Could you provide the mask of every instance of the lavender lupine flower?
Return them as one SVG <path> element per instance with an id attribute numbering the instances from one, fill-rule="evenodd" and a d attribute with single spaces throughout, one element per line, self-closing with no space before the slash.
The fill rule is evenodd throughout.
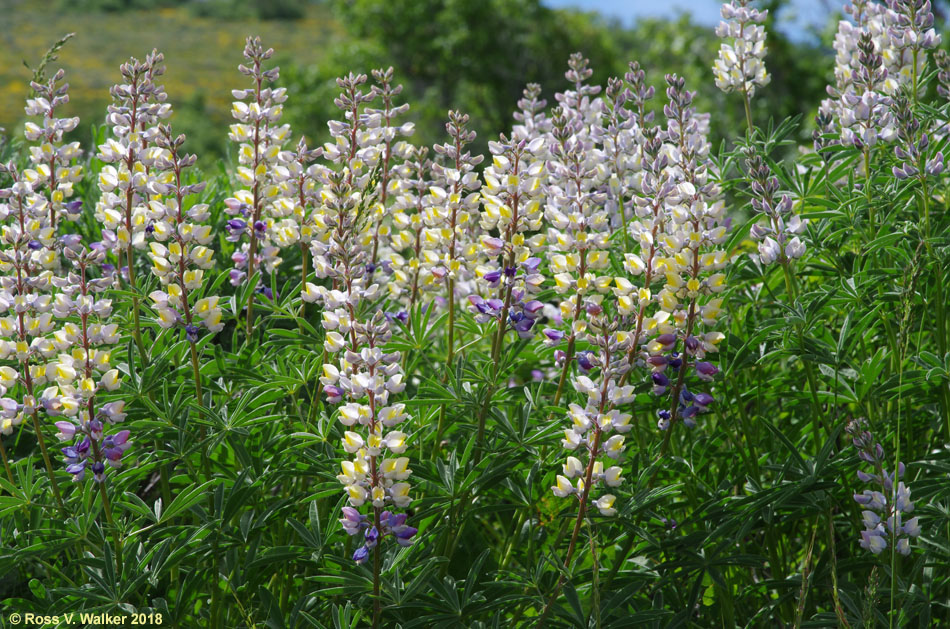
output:
<path id="1" fill-rule="evenodd" d="M 685 90 L 685 80 L 669 74 L 667 94 L 669 101 L 664 109 L 668 124 L 662 135 L 671 146 L 670 162 L 676 173 L 666 185 L 674 187 L 665 200 L 668 217 L 660 243 L 666 255 L 664 262 L 666 283 L 657 296 L 657 302 L 661 310 L 669 314 L 658 335 L 647 344 L 648 361 L 655 375 L 672 366 L 672 404 L 669 418 L 660 417 L 659 426 L 664 429 L 680 418 L 688 425 L 693 425 L 693 416 L 707 407 L 712 400 L 703 398 L 700 404 L 685 382 L 690 368 L 700 380 L 708 380 L 715 372 L 705 360 L 706 352 L 714 352 L 723 335 L 714 330 L 702 335 L 699 328 L 713 326 L 720 315 L 722 300 L 717 295 L 725 289 L 725 276 L 721 271 L 728 262 L 727 253 L 717 248 L 726 239 L 728 222 L 724 221 L 724 203 L 709 160 L 708 117 L 696 114 L 692 106 L 693 93 Z M 660 386 L 656 393 L 665 393 L 667 386 Z"/>
<path id="2" fill-rule="evenodd" d="M 786 264 L 790 259 L 797 259 L 804 255 L 806 246 L 798 236 L 804 232 L 809 219 L 801 219 L 798 214 L 793 214 L 794 201 L 786 194 L 778 196 L 779 182 L 761 156 L 754 149 L 750 149 L 746 163 L 748 175 L 752 183 L 751 188 L 753 197 L 751 203 L 754 210 L 763 215 L 766 220 L 764 224 L 760 222 L 753 225 L 750 233 L 753 239 L 759 241 L 758 249 L 760 262 L 765 265 L 776 263 Z"/>
<path id="3" fill-rule="evenodd" d="M 344 517 L 340 520 L 345 530 L 352 536 L 364 530 L 364 544 L 354 552 L 353 559 L 357 564 L 361 564 L 368 560 L 371 550 L 376 547 L 381 539 L 390 535 L 399 546 L 409 546 L 418 530 L 406 524 L 407 514 L 395 514 L 389 511 L 383 511 L 380 515 L 380 521 L 381 525 L 379 529 L 367 522 L 367 518 L 351 507 L 344 507 Z"/>
<path id="4" fill-rule="evenodd" d="M 620 384 L 630 365 L 627 357 L 632 336 L 619 328 L 619 321 L 608 322 L 603 316 L 590 317 L 589 330 L 584 337 L 595 349 L 588 356 L 592 368 L 600 369 L 597 381 L 582 374 L 574 380 L 574 389 L 583 397 L 583 404 L 570 404 L 568 416 L 572 425 L 564 431 L 563 447 L 579 456 L 569 455 L 551 491 L 558 497 L 576 496 L 580 502 L 579 523 L 589 500 L 605 517 L 616 514 L 615 495 L 608 493 L 600 495 L 596 500 L 590 500 L 592 491 L 601 483 L 609 488 L 616 487 L 622 483 L 622 468 L 614 464 L 606 468 L 602 456 L 616 462 L 622 455 L 624 447 L 624 434 L 629 432 L 631 415 L 618 410 L 634 400 L 633 386 Z"/>
<path id="5" fill-rule="evenodd" d="M 30 82 L 35 96 L 27 101 L 25 112 L 28 116 L 40 116 L 39 123 L 30 121 L 25 124 L 25 137 L 30 142 L 40 142 L 37 146 L 30 146 L 30 160 L 33 167 L 23 172 L 23 178 L 33 184 L 40 183 L 45 191 L 44 195 L 49 203 L 48 214 L 50 226 L 55 229 L 59 218 L 73 221 L 79 218 L 82 202 L 68 200 L 74 195 L 73 184 L 82 179 L 82 167 L 74 162 L 80 155 L 80 147 L 78 142 L 63 143 L 63 134 L 75 129 L 79 121 L 78 117 L 58 118 L 56 109 L 69 102 L 68 83 L 60 85 L 66 74 L 61 68 L 45 83 Z M 39 188 L 34 184 L 34 192 Z"/>
<path id="6" fill-rule="evenodd" d="M 262 268 L 271 274 L 281 262 L 279 240 L 275 234 L 275 222 L 293 215 L 295 206 L 292 187 L 285 178 L 277 177 L 277 164 L 282 145 L 290 137 L 290 126 L 279 124 L 286 98 L 286 88 L 268 87 L 279 77 L 279 67 L 264 70 L 264 63 L 274 55 L 274 49 L 265 49 L 259 37 L 248 37 L 243 52 L 247 65 L 241 64 L 237 68 L 254 83 L 252 88 L 233 90 L 232 115 L 237 122 L 231 125 L 229 138 L 239 144 L 239 165 L 235 174 L 239 189 L 225 201 L 225 212 L 236 220 L 227 224 L 230 238 L 236 240 L 246 234 L 248 238 L 231 256 L 235 267 L 231 273 L 231 285 L 239 286 Z M 249 334 L 252 327 L 254 292 L 248 295 L 247 330 Z M 265 282 L 260 282 L 258 291 L 264 292 Z"/>
<path id="7" fill-rule="evenodd" d="M 112 301 L 100 295 L 113 286 L 109 276 L 92 279 L 93 271 L 104 262 L 108 249 L 100 243 L 94 243 L 92 248 L 86 248 L 75 238 L 66 235 L 63 239 L 63 253 L 74 267 L 66 276 L 52 280 L 60 290 L 51 309 L 57 318 L 78 319 L 79 325 L 68 321 L 56 339 L 61 353 L 47 367 L 47 378 L 51 385 L 43 392 L 42 407 L 49 416 L 67 418 L 56 423 L 60 439 L 74 442 L 61 450 L 74 481 L 84 480 L 87 469 L 91 469 L 95 481 L 104 482 L 106 465 L 115 468 L 120 467 L 122 455 L 130 445 L 128 430 L 106 435 L 106 427 L 125 420 L 124 404 L 121 400 L 103 404 L 99 398 L 106 393 L 116 391 L 120 385 L 119 371 L 110 365 L 110 346 L 120 341 L 117 323 L 107 323 L 112 311 Z M 70 346 L 77 348 L 70 353 L 64 352 Z"/>
<path id="8" fill-rule="evenodd" d="M 761 24 L 765 21 L 768 12 L 758 10 L 748 5 L 748 0 L 733 0 L 721 6 L 721 15 L 723 19 L 716 29 L 717 36 L 723 39 L 731 39 L 732 43 L 721 43 L 717 61 L 713 67 L 716 85 L 725 92 L 740 91 L 746 99 L 751 99 L 757 86 L 764 87 L 771 81 L 763 61 L 767 51 L 765 44 L 765 29 Z"/>
<path id="9" fill-rule="evenodd" d="M 944 100 L 950 100 L 950 55 L 944 49 L 940 49 L 935 52 L 934 57 L 935 62 L 938 68 L 937 79 L 937 92 Z"/>
<path id="10" fill-rule="evenodd" d="M 846 144 L 850 144 L 859 150 L 870 150 L 880 141 L 889 142 L 897 136 L 890 109 L 891 99 L 881 90 L 888 73 L 884 67 L 882 55 L 876 49 L 873 40 L 869 34 L 863 33 L 858 41 L 860 71 L 854 76 L 854 89 L 841 94 L 840 122 L 842 129 L 842 141 Z"/>
<path id="11" fill-rule="evenodd" d="M 544 138 L 536 137 L 529 143 L 525 140 L 509 140 L 503 133 L 498 141 L 489 142 L 489 149 L 493 156 L 493 164 L 484 170 L 483 208 L 478 226 L 487 234 L 497 232 L 500 237 L 483 236 L 481 242 L 482 263 L 474 270 L 485 285 L 480 292 L 490 294 L 497 289 L 497 301 L 501 302 L 500 308 L 490 314 L 498 319 L 498 332 L 494 345 L 496 356 L 500 352 L 505 332 L 509 326 L 523 338 L 531 337 L 535 320 L 541 315 L 543 304 L 529 297 L 539 291 L 544 278 L 538 271 L 541 260 L 531 254 L 543 244 L 543 234 L 536 234 L 527 238 L 525 234 L 540 230 L 542 219 L 540 179 L 544 165 L 536 156 L 544 150 Z M 483 320 L 487 312 L 472 303 L 477 320 Z M 472 295 L 469 300 L 482 300 L 478 296 Z"/>
<path id="12" fill-rule="evenodd" d="M 819 111 L 824 120 L 833 122 L 838 129 L 856 127 L 842 136 L 843 142 L 854 144 L 860 149 L 868 143 L 872 145 L 878 141 L 889 141 L 896 135 L 889 118 L 884 113 L 889 97 L 904 89 L 909 89 L 917 76 L 922 76 L 926 62 L 925 55 L 915 55 L 912 48 L 904 45 L 906 27 L 899 26 L 900 16 L 884 5 L 864 0 L 857 0 L 844 8 L 854 21 L 840 20 L 834 46 L 836 52 L 835 85 L 828 87 L 829 99 L 822 101 Z M 858 106 L 862 110 L 855 116 L 850 110 Z M 877 135 L 870 131 L 876 123 L 878 128 Z"/>
<path id="13" fill-rule="evenodd" d="M 896 551 L 905 556 L 911 553 L 910 540 L 919 536 L 921 532 L 918 516 L 905 521 L 904 516 L 913 512 L 914 505 L 910 498 L 910 491 L 902 481 L 905 470 L 904 464 L 899 462 L 896 472 L 892 474 L 884 470 L 885 460 L 883 448 L 866 428 L 866 423 L 859 419 L 849 423 L 847 428 L 860 459 L 874 466 L 870 474 L 859 469 L 857 476 L 862 482 L 874 484 L 882 490 L 865 490 L 860 494 L 854 494 L 854 500 L 866 508 L 862 513 L 864 527 L 860 543 L 861 547 L 877 555 L 887 548 L 889 544 L 896 545 Z"/>
<path id="14" fill-rule="evenodd" d="M 181 149 L 185 139 L 184 135 L 174 136 L 169 125 L 160 125 L 155 141 L 156 148 L 152 150 L 151 187 L 158 194 L 150 201 L 151 211 L 156 217 L 151 226 L 150 258 L 152 262 L 152 272 L 161 282 L 163 289 L 150 294 L 161 328 L 184 327 L 192 343 L 197 342 L 198 323 L 211 332 L 223 330 L 222 313 L 216 296 L 195 297 L 201 294 L 205 272 L 213 267 L 213 250 L 208 247 L 214 236 L 210 226 L 203 223 L 209 219 L 208 205 L 203 203 L 194 204 L 185 210 L 185 197 L 202 192 L 206 183 L 183 184 L 184 170 L 197 161 L 196 155 L 182 155 Z"/>
<path id="15" fill-rule="evenodd" d="M 897 54 L 889 55 L 891 63 L 888 67 L 890 76 L 898 77 L 902 84 L 919 89 L 917 94 L 910 94 L 914 98 L 919 97 L 921 88 L 920 79 L 926 67 L 926 51 L 937 47 L 941 43 L 941 38 L 934 28 L 934 16 L 930 0 L 887 0 L 887 6 L 892 16 L 886 32 L 891 49 Z"/>

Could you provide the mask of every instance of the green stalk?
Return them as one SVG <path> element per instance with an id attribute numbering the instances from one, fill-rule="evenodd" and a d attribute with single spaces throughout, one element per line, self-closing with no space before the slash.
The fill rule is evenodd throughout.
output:
<path id="1" fill-rule="evenodd" d="M 946 303 L 943 290 L 943 273 L 941 265 L 938 260 L 937 266 L 936 297 L 935 304 L 937 329 L 936 338 L 939 356 L 944 356 L 947 351 L 947 338 Z M 930 220 L 929 186 L 927 185 L 926 178 L 923 178 L 922 204 L 924 209 L 925 243 L 929 255 L 933 255 L 933 249 L 930 240 L 931 227 Z M 950 401 L 948 393 L 948 386 L 944 384 L 941 388 L 939 401 L 944 415 L 948 438 L 950 440 Z"/>
<path id="2" fill-rule="evenodd" d="M 585 475 L 584 489 L 580 498 L 578 511 L 564 563 L 566 569 L 570 568 L 581 526 L 583 523 L 590 491 L 594 463 L 596 462 L 596 457 L 593 453 L 597 452 L 600 445 L 601 431 L 595 423 L 595 431 L 594 440 L 591 447 L 591 454 Z M 554 591 L 545 606 L 536 626 L 537 629 L 542 629 L 554 603 L 557 599 L 566 581 L 566 576 L 563 572 L 559 578 Z"/>
<path id="3" fill-rule="evenodd" d="M 826 430 L 830 432 L 817 394 L 817 379 L 811 362 L 807 360 L 802 360 L 811 395 L 813 410 L 812 424 L 816 453 L 821 447 L 821 427 L 824 426 Z M 793 276 L 790 270 L 790 261 L 786 260 L 780 264 L 783 269 L 787 291 L 790 298 L 794 303 L 798 295 Z M 800 345 L 804 348 L 804 331 L 802 325 L 797 324 Z"/>
<path id="4" fill-rule="evenodd" d="M 597 558 L 597 552 L 594 526 L 590 519 L 587 519 L 587 524 L 589 535 L 591 555 L 593 563 L 592 572 L 592 595 L 591 612 L 594 618 L 594 625 L 597 629 L 601 629 L 602 623 L 600 609 L 600 596 L 599 573 L 600 567 Z M 588 616 L 588 626 L 590 623 L 590 616 Z"/>

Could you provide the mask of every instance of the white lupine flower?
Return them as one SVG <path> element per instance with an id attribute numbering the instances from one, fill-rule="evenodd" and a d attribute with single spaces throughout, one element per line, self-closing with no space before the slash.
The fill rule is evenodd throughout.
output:
<path id="1" fill-rule="evenodd" d="M 555 496 L 562 498 L 573 494 L 575 491 L 574 487 L 568 479 L 561 475 L 557 475 L 556 480 L 556 485 L 552 489 Z"/>
<path id="2" fill-rule="evenodd" d="M 602 515 L 607 516 L 611 516 L 615 515 L 617 511 L 613 506 L 617 497 L 611 494 L 605 494 L 593 503 L 599 510 Z"/>

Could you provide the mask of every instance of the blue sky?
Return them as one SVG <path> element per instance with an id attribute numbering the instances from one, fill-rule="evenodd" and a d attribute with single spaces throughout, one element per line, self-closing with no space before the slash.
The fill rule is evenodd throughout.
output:
<path id="1" fill-rule="evenodd" d="M 717 0 L 542 0 L 546 4 L 553 7 L 576 7 L 581 9 L 598 11 L 609 17 L 616 18 L 629 25 L 639 17 L 674 17 L 681 13 L 690 13 L 697 22 L 712 25 L 719 24 L 721 1 Z M 791 34 L 800 34 L 809 26 L 823 26 L 833 11 L 839 11 L 844 4 L 844 0 L 792 0 L 789 5 L 779 17 L 784 29 Z"/>

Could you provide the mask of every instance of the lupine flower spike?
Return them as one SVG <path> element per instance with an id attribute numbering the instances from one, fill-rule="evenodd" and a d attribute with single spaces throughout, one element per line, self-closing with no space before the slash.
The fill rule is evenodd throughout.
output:
<path id="1" fill-rule="evenodd" d="M 119 371 L 111 366 L 111 346 L 120 340 L 118 324 L 108 322 L 112 312 L 112 300 L 101 295 L 112 287 L 112 279 L 107 274 L 93 279 L 91 274 L 106 260 L 107 248 L 99 241 L 86 249 L 78 235 L 62 236 L 64 256 L 72 263 L 72 270 L 64 277 L 53 279 L 59 290 L 52 311 L 57 318 L 79 320 L 79 326 L 70 320 L 56 337 L 57 350 L 61 350 L 56 362 L 47 366 L 49 386 L 43 393 L 42 404 L 48 416 L 65 418 L 55 423 L 61 440 L 71 442 L 62 451 L 68 471 L 76 482 L 83 481 L 89 472 L 99 487 L 107 522 L 115 526 L 105 482 L 107 470 L 120 467 L 123 454 L 131 446 L 129 430 L 109 431 L 109 427 L 123 421 L 126 417 L 124 401 L 118 399 L 104 404 L 100 396 L 117 390 L 120 385 Z M 117 570 L 121 573 L 122 556 L 120 536 L 116 531 L 115 544 Z"/>
<path id="2" fill-rule="evenodd" d="M 875 484 L 880 490 L 866 490 L 853 496 L 855 501 L 866 508 L 862 513 L 864 527 L 860 543 L 861 547 L 877 556 L 890 545 L 896 545 L 896 551 L 902 555 L 909 555 L 911 551 L 910 541 L 921 533 L 918 516 L 904 521 L 904 515 L 914 512 L 914 505 L 910 498 L 910 491 L 901 480 L 906 469 L 903 463 L 898 463 L 896 472 L 892 474 L 884 470 L 885 461 L 883 448 L 868 430 L 864 421 L 859 419 L 849 423 L 847 428 L 860 459 L 872 466 L 871 474 L 860 470 L 856 473 L 860 481 Z"/>
<path id="3" fill-rule="evenodd" d="M 282 151 L 279 155 L 280 165 L 277 169 L 279 178 L 286 180 L 292 191 L 292 199 L 294 204 L 292 216 L 281 221 L 275 228 L 280 246 L 285 247 L 291 246 L 295 242 L 299 243 L 301 255 L 301 287 L 305 286 L 308 280 L 308 258 L 310 244 L 314 236 L 314 224 L 319 198 L 320 187 L 317 180 L 320 167 L 312 162 L 324 154 L 321 146 L 310 150 L 302 137 L 298 143 L 295 151 Z"/>
<path id="4" fill-rule="evenodd" d="M 157 314 L 160 327 L 167 329 L 177 327 L 183 328 L 190 346 L 197 398 L 202 403 L 201 383 L 198 360 L 197 344 L 201 327 L 214 334 L 223 329 L 222 312 L 218 305 L 219 297 L 202 294 L 204 275 L 213 265 L 213 251 L 207 246 L 214 239 L 211 227 L 205 223 L 209 217 L 208 204 L 196 203 L 186 208 L 186 197 L 199 193 L 205 189 L 204 182 L 190 184 L 185 182 L 186 169 L 196 162 L 196 156 L 181 153 L 185 135 L 174 136 L 169 126 L 163 124 L 158 130 L 153 151 L 151 188 L 156 193 L 149 203 L 156 218 L 148 228 L 154 240 L 149 246 L 153 272 L 161 282 L 163 290 L 153 291 L 150 295 Z"/>
<path id="5" fill-rule="evenodd" d="M 582 374 L 574 380 L 574 389 L 582 396 L 583 404 L 570 404 L 568 416 L 572 427 L 564 431 L 563 447 L 570 452 L 552 489 L 555 496 L 562 498 L 573 496 L 578 499 L 578 510 L 564 563 L 569 567 L 577 548 L 577 540 L 588 509 L 592 505 L 605 517 L 617 514 L 615 495 L 608 490 L 623 484 L 622 467 L 610 464 L 622 458 L 624 447 L 624 435 L 631 430 L 631 415 L 620 411 L 621 407 L 632 402 L 635 396 L 633 386 L 621 384 L 630 366 L 628 359 L 631 334 L 619 329 L 619 320 L 608 322 L 608 313 L 601 311 L 590 316 L 588 329 L 583 338 L 595 349 L 588 354 L 589 369 L 600 371 L 597 380 Z M 542 626 L 544 621 L 566 580 L 563 573 L 539 620 L 538 627 Z M 608 492 L 600 493 L 600 486 L 606 486 Z"/>
<path id="6" fill-rule="evenodd" d="M 590 307 L 597 307 L 602 299 L 601 289 L 606 290 L 613 277 L 598 278 L 593 272 L 608 267 L 609 261 L 607 250 L 610 231 L 610 221 L 605 206 L 607 195 L 601 188 L 609 169 L 604 167 L 606 157 L 601 147 L 603 132 L 601 119 L 604 106 L 602 100 L 595 97 L 601 87 L 586 84 L 592 73 L 587 60 L 577 53 L 571 56 L 566 76 L 575 89 L 556 95 L 560 105 L 551 111 L 552 131 L 548 138 L 545 193 L 545 217 L 549 223 L 547 236 L 548 256 L 557 294 L 564 295 L 554 320 L 567 326 L 567 332 L 553 327 L 544 330 L 549 345 L 556 345 L 567 336 L 567 349 L 555 351 L 556 360 L 562 369 L 553 404 L 559 404 L 574 359 L 577 337 L 586 331 L 585 311 Z"/>
<path id="7" fill-rule="evenodd" d="M 272 273 L 280 262 L 279 246 L 272 235 L 275 217 L 282 218 L 292 214 L 295 203 L 289 197 L 290 187 L 276 177 L 280 149 L 290 134 L 289 125 L 279 125 L 286 96 L 286 88 L 265 87 L 277 81 L 279 68 L 264 69 L 264 63 L 274 55 L 274 49 L 265 49 L 259 37 L 247 37 L 243 55 L 249 65 L 239 65 L 238 70 L 253 81 L 253 88 L 231 91 L 235 99 L 231 114 L 238 122 L 231 125 L 229 138 L 240 145 L 236 178 L 241 188 L 225 201 L 226 213 L 234 217 L 226 222 L 229 241 L 240 242 L 246 233 L 249 239 L 231 255 L 235 267 L 231 272 L 231 284 L 238 287 L 263 268 Z M 255 290 L 248 293 L 245 333 L 251 336 Z M 267 296 L 270 291 L 261 279 L 256 290 Z"/>
<path id="8" fill-rule="evenodd" d="M 457 111 L 450 111 L 446 129 L 452 141 L 434 147 L 435 154 L 441 159 L 432 165 L 433 184 L 430 189 L 432 199 L 428 206 L 425 221 L 423 256 L 426 260 L 426 275 L 432 275 L 435 285 L 445 285 L 449 316 L 446 365 L 450 368 L 454 360 L 454 345 L 456 294 L 459 290 L 465 291 L 471 275 L 470 267 L 478 252 L 478 244 L 469 236 L 480 200 L 479 190 L 480 182 L 475 169 L 484 156 L 471 154 L 466 148 L 476 137 L 475 132 L 467 128 L 470 116 Z"/>
<path id="9" fill-rule="evenodd" d="M 80 152 L 78 142 L 63 143 L 63 134 L 76 128 L 79 118 L 58 118 L 55 110 L 69 102 L 68 84 L 62 82 L 66 73 L 60 69 L 48 81 L 30 83 L 35 95 L 26 101 L 25 114 L 39 117 L 38 122 L 28 121 L 24 127 L 27 142 L 38 143 L 29 147 L 31 167 L 18 174 L 12 165 L 0 166 L 21 184 L 0 193 L 0 199 L 12 199 L 12 204 L 4 204 L 0 220 L 15 219 L 10 231 L 4 226 L 2 243 L 12 248 L 0 255 L 0 269 L 14 272 L 18 279 L 4 278 L 0 307 L 5 312 L 11 307 L 15 319 L 4 320 L 0 336 L 26 340 L 22 333 L 32 336 L 34 345 L 24 353 L 23 348 L 17 349 L 20 371 L 8 366 L 0 367 L 0 395 L 6 395 L 20 379 L 27 388 L 27 396 L 37 383 L 34 377 L 42 379 L 50 347 L 44 337 L 51 332 L 49 314 L 51 273 L 59 269 L 60 259 L 52 244 L 58 219 L 77 220 L 83 202 L 69 200 L 73 195 L 73 184 L 82 178 L 82 167 L 75 164 Z M 19 403 L 9 400 L 0 415 L 0 435 L 7 435 L 23 420 L 24 412 L 13 410 Z M 0 437 L 0 450 L 9 479 L 13 482 L 5 448 Z M 0 353 L 4 359 L 12 352 L 8 342 L 3 339 Z M 38 432 L 38 438 L 45 454 L 45 438 Z"/>
<path id="10" fill-rule="evenodd" d="M 376 84 L 374 88 L 382 102 L 382 107 L 378 109 L 369 108 L 365 111 L 371 116 L 378 118 L 380 140 L 378 160 L 379 164 L 379 191 L 377 195 L 378 201 L 374 208 L 373 217 L 373 230 L 370 263 L 375 269 L 381 259 L 380 244 L 381 237 L 389 236 L 389 226 L 384 223 L 390 212 L 387 205 L 392 197 L 400 192 L 403 187 L 397 160 L 401 161 L 410 156 L 411 146 L 404 141 L 396 141 L 401 136 L 406 137 L 414 133 L 414 123 L 408 122 L 398 126 L 393 122 L 397 116 L 404 115 L 409 109 L 409 104 L 394 105 L 394 98 L 402 93 L 402 85 L 393 85 L 393 67 L 386 70 L 378 69 L 371 71 Z"/>
<path id="11" fill-rule="evenodd" d="M 78 117 L 56 118 L 56 109 L 69 102 L 68 83 L 60 85 L 66 74 L 61 68 L 45 83 L 31 83 L 35 96 L 27 101 L 25 111 L 28 116 L 40 116 L 39 122 L 26 122 L 25 127 L 25 138 L 31 142 L 39 142 L 38 146 L 30 146 L 30 160 L 33 166 L 22 173 L 27 181 L 41 183 L 49 204 L 48 210 L 49 224 L 55 230 L 59 218 L 74 221 L 79 218 L 82 202 L 68 200 L 74 195 L 73 184 L 82 179 L 82 167 L 74 163 L 80 155 L 79 142 L 63 143 L 63 134 L 75 130 L 79 121 Z"/>
<path id="12" fill-rule="evenodd" d="M 721 15 L 723 19 L 716 29 L 716 35 L 723 39 L 730 39 L 731 43 L 723 42 L 720 47 L 718 58 L 713 68 L 717 87 L 726 92 L 739 91 L 743 97 L 749 133 L 753 130 L 750 105 L 750 101 L 757 87 L 765 87 L 770 81 L 764 62 L 766 51 L 764 22 L 767 16 L 768 11 L 761 11 L 749 6 L 749 0 L 733 0 L 721 6 Z"/>
<path id="13" fill-rule="evenodd" d="M 383 310 L 369 308 L 382 292 L 367 264 L 372 244 L 372 224 L 366 212 L 376 199 L 375 183 L 370 176 L 360 174 L 366 165 L 357 148 L 360 137 L 359 106 L 373 98 L 359 91 L 366 75 L 352 75 L 337 81 L 344 92 L 336 102 L 356 124 L 349 130 L 344 122 L 330 124 L 342 140 L 325 154 L 344 163 L 340 171 L 321 170 L 323 208 L 312 248 L 316 275 L 332 279 L 332 288 L 307 283 L 302 299 L 323 303 L 323 326 L 326 331 L 325 356 L 335 358 L 324 362 L 321 381 L 328 403 L 335 404 L 348 400 L 339 408 L 339 420 L 344 427 L 343 448 L 355 458 L 342 462 L 339 480 L 345 487 L 351 505 L 345 509 L 341 522 L 349 535 L 363 534 L 364 543 L 352 557 L 358 564 L 366 561 L 374 550 L 374 586 L 378 618 L 380 541 L 391 535 L 399 545 L 409 545 L 417 530 L 407 525 L 405 514 L 395 514 L 387 507 L 404 508 L 410 505 L 408 457 L 385 456 L 405 453 L 407 434 L 392 429 L 408 418 L 404 403 L 390 404 L 390 395 L 402 392 L 405 387 L 399 352 L 385 353 L 383 348 L 393 335 Z M 368 501 L 374 506 L 371 518 L 357 510 Z"/>
<path id="14" fill-rule="evenodd" d="M 685 80 L 672 75 L 667 77 L 669 102 L 665 109 L 668 121 L 664 136 L 673 147 L 673 161 L 678 167 L 678 180 L 666 202 L 671 214 L 661 243 L 667 255 L 665 262 L 666 283 L 657 297 L 661 309 L 668 313 L 675 329 L 661 334 L 647 344 L 648 362 L 653 371 L 654 394 L 664 395 L 671 386 L 671 409 L 660 411 L 658 425 L 661 430 L 668 430 L 678 419 L 688 426 L 695 425 L 695 416 L 707 410 L 713 399 L 708 393 L 692 393 L 686 383 L 687 373 L 693 372 L 700 381 L 711 381 L 719 369 L 705 359 L 707 352 L 715 352 L 723 334 L 712 331 L 700 334 L 701 327 L 712 327 L 720 315 L 722 299 L 716 296 L 725 289 L 725 275 L 721 272 L 728 260 L 726 252 L 715 248 L 726 240 L 728 223 L 724 221 L 724 203 L 720 198 L 721 190 L 711 176 L 712 165 L 709 161 L 708 117 L 695 113 L 692 104 L 693 93 L 685 90 Z M 673 367 L 672 379 L 665 373 L 668 367 Z M 663 448 L 670 440 L 667 432 Z"/>
<path id="15" fill-rule="evenodd" d="M 530 297 L 540 290 L 544 278 L 538 271 L 541 260 L 531 254 L 543 244 L 543 234 L 525 235 L 540 230 L 542 218 L 540 179 L 544 163 L 535 156 L 544 150 L 544 140 L 539 136 L 530 142 L 510 140 L 503 134 L 499 141 L 488 142 L 493 158 L 493 164 L 484 170 L 483 209 L 479 225 L 485 234 L 497 232 L 499 236 L 483 236 L 481 240 L 483 263 L 476 272 L 490 293 L 497 290 L 497 297 L 486 300 L 476 294 L 469 297 L 472 310 L 479 322 L 491 319 L 497 320 L 497 333 L 493 342 L 492 361 L 497 362 L 503 345 L 505 333 L 509 326 L 523 339 L 532 336 L 534 323 L 541 313 L 544 304 Z"/>
<path id="16" fill-rule="evenodd" d="M 758 241 L 759 260 L 764 266 L 777 262 L 785 266 L 790 260 L 801 258 L 807 248 L 798 236 L 804 232 L 808 221 L 793 213 L 793 202 L 787 194 L 778 195 L 779 182 L 758 152 L 751 148 L 746 163 L 748 176 L 752 183 L 751 188 L 753 196 L 751 203 L 754 210 L 762 214 L 766 220 L 764 224 L 760 222 L 753 225 L 750 232 L 751 237 Z"/>
<path id="17" fill-rule="evenodd" d="M 54 285 L 52 272 L 59 264 L 54 231 L 49 222 L 49 200 L 35 189 L 43 190 L 44 184 L 38 177 L 32 177 L 32 182 L 11 163 L 0 165 L 0 172 L 12 180 L 12 186 L 0 190 L 0 220 L 2 227 L 0 234 L 0 314 L 0 360 L 16 361 L 16 368 L 7 365 L 0 368 L 0 395 L 6 396 L 19 383 L 21 393 L 18 398 L 0 397 L 0 434 L 9 435 L 27 416 L 31 418 L 56 501 L 63 511 L 64 507 L 38 415 L 40 402 L 37 398 L 38 388 L 45 383 L 49 367 L 46 362 L 55 355 L 58 348 L 50 337 L 55 327 L 52 314 Z"/>
<path id="18" fill-rule="evenodd" d="M 112 128 L 113 136 L 100 146 L 97 157 L 107 164 L 99 174 L 100 199 L 96 208 L 96 217 L 103 226 L 103 244 L 115 251 L 119 267 L 125 263 L 123 274 L 134 293 L 136 289 L 136 280 L 134 250 L 146 248 L 146 231 L 153 217 L 149 200 L 152 193 L 148 188 L 151 161 L 149 149 L 154 143 L 157 132 L 156 124 L 171 115 L 171 105 L 166 102 L 167 97 L 162 86 L 156 84 L 155 79 L 164 73 L 163 55 L 154 51 L 141 62 L 133 58 L 119 68 L 125 83 L 115 85 L 111 90 L 113 102 L 109 107 L 108 121 Z M 137 294 L 133 294 L 134 337 L 141 355 L 146 355 L 141 333 L 139 299 Z"/>
<path id="19" fill-rule="evenodd" d="M 389 288 L 390 298 L 405 305 L 405 310 L 394 313 L 393 317 L 404 322 L 408 321 L 408 313 L 412 312 L 420 296 L 420 280 L 423 269 L 423 236 L 427 206 L 434 198 L 428 193 L 432 184 L 429 178 L 432 162 L 428 157 L 429 147 L 413 147 L 404 163 L 400 165 L 400 178 L 403 184 L 399 194 L 395 196 L 392 211 L 392 223 L 394 230 L 391 238 L 393 270 Z M 407 262 L 403 254 L 408 248 L 412 255 Z M 427 278 L 432 285 L 434 278 L 430 273 Z"/>

